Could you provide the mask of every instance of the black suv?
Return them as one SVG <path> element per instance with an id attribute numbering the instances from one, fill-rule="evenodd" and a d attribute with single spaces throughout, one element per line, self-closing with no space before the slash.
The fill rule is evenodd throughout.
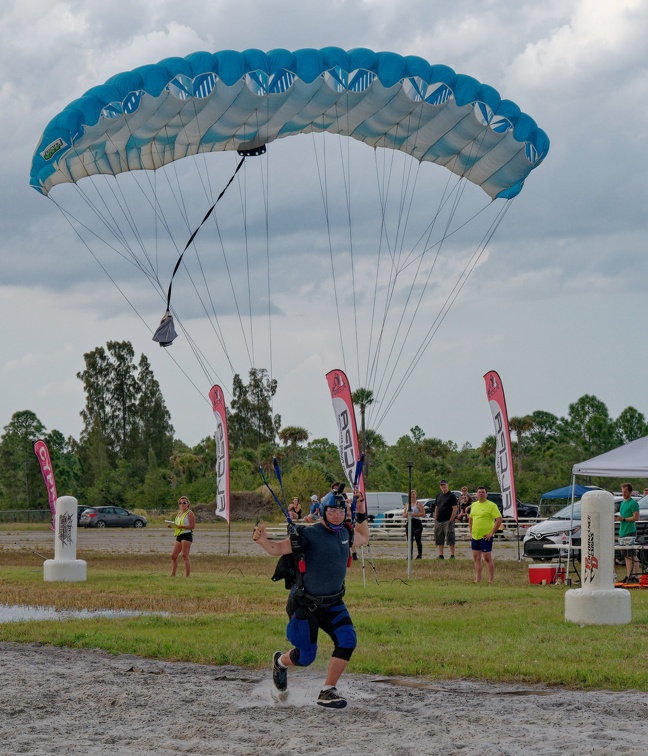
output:
<path id="1" fill-rule="evenodd" d="M 535 505 L 523 503 L 516 499 L 518 518 L 537 518 L 539 513 L 539 507 Z M 488 492 L 487 499 L 494 502 L 502 512 L 503 505 L 502 502 L 502 494 L 499 492 Z M 472 498 L 477 498 L 474 494 Z"/>

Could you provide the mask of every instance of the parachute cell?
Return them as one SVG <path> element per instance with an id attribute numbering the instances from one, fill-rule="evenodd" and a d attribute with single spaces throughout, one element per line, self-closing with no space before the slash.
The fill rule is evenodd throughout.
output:
<path id="1" fill-rule="evenodd" d="M 48 124 L 33 157 L 30 184 L 46 196 L 55 185 L 97 174 L 116 175 L 125 171 L 156 169 L 188 155 L 225 150 L 249 150 L 293 134 L 325 131 L 351 137 L 372 146 L 402 150 L 418 160 L 435 162 L 479 186 L 491 197 L 511 198 L 520 191 L 527 176 L 546 157 L 550 141 L 535 121 L 491 87 L 442 65 L 431 65 L 421 58 L 359 48 L 349 51 L 331 47 L 322 49 L 197 53 L 181 58 L 171 58 L 115 76 L 71 103 Z"/>

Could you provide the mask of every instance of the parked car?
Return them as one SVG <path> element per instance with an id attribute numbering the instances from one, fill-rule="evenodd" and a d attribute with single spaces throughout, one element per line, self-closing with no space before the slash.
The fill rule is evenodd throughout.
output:
<path id="1" fill-rule="evenodd" d="M 82 513 L 87 509 L 87 507 L 82 505 L 77 505 L 77 526 L 78 524 L 79 526 Z"/>
<path id="2" fill-rule="evenodd" d="M 88 508 L 81 513 L 79 524 L 84 527 L 94 527 L 98 528 L 113 527 L 130 527 L 141 528 L 146 526 L 147 520 L 145 516 L 136 514 L 119 507 L 113 506 L 102 506 L 100 507 Z"/>
<path id="3" fill-rule="evenodd" d="M 381 520 L 388 511 L 398 508 L 401 512 L 408 499 L 407 493 L 397 492 L 367 492 L 365 497 L 366 499 L 368 521 L 374 521 L 377 516 Z"/>
<path id="4" fill-rule="evenodd" d="M 568 542 L 570 535 L 574 545 L 580 545 L 581 529 L 581 500 L 574 502 L 573 519 L 571 504 L 565 507 L 547 519 L 535 525 L 528 529 L 523 540 L 524 556 L 540 561 L 555 560 L 560 556 L 561 549 L 544 548 L 552 543 L 559 546 Z M 648 535 L 648 495 L 639 500 L 640 518 L 637 524 L 637 537 Z M 615 497 L 615 511 L 617 511 L 622 497 Z M 619 524 L 615 522 L 615 533 L 618 533 Z"/>

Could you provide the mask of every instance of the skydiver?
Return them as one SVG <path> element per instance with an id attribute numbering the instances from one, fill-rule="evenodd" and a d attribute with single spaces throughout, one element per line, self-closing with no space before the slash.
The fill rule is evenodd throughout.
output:
<path id="1" fill-rule="evenodd" d="M 328 666 L 326 679 L 316 703 L 326 708 L 339 709 L 346 707 L 347 701 L 338 691 L 336 686 L 357 644 L 356 633 L 343 599 L 345 589 L 344 584 L 352 540 L 359 547 L 369 542 L 369 532 L 364 499 L 357 502 L 357 523 L 355 529 L 347 518 L 347 503 L 344 495 L 331 491 L 321 501 L 322 520 L 311 526 L 298 526 L 300 554 L 306 565 L 303 575 L 303 589 L 296 583 L 291 589 L 286 608 L 289 620 L 285 634 L 294 647 L 286 652 L 277 651 L 273 656 L 272 669 L 273 682 L 282 697 L 287 693 L 287 669 L 294 666 L 307 667 L 316 659 L 318 631 L 322 630 L 330 636 L 335 646 Z M 290 537 L 280 541 L 268 541 L 265 524 L 255 526 L 253 539 L 271 556 L 294 555 Z"/>

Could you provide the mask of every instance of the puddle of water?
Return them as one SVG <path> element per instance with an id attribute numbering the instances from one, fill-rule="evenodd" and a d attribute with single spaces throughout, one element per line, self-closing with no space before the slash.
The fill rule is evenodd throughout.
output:
<path id="1" fill-rule="evenodd" d="M 132 610 L 90 610 L 86 609 L 76 610 L 58 610 L 52 607 L 0 604 L 0 623 L 14 622 L 30 620 L 43 620 L 88 619 L 96 617 L 113 618 L 125 618 L 139 616 L 168 616 L 168 612 L 148 612 Z"/>

